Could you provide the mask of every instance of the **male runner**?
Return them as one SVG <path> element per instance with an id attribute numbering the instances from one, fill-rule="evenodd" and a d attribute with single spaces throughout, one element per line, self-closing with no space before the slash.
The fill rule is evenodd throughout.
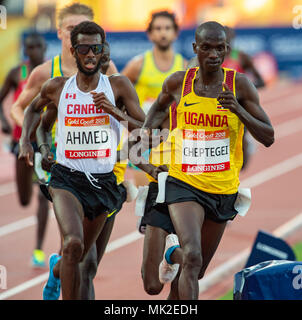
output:
<path id="1" fill-rule="evenodd" d="M 153 44 L 152 50 L 148 50 L 143 54 L 137 56 L 130 60 L 121 73 L 128 77 L 134 85 L 140 101 L 140 104 L 146 114 L 160 92 L 163 82 L 167 76 L 177 71 L 185 69 L 187 61 L 178 53 L 175 53 L 173 46 L 174 41 L 177 39 L 179 27 L 174 14 L 166 11 L 159 11 L 153 13 L 147 29 L 147 34 L 149 39 Z M 144 173 L 139 170 L 132 171 L 137 185 L 143 185 L 148 184 Z M 130 164 L 130 168 L 135 168 Z"/>
<path id="2" fill-rule="evenodd" d="M 70 39 L 70 34 L 73 28 L 82 21 L 93 20 L 94 15 L 92 9 L 85 5 L 76 3 L 71 5 L 67 6 L 60 10 L 57 17 L 58 33 L 58 37 L 62 42 L 62 49 L 61 54 L 54 57 L 35 69 L 29 78 L 29 80 L 23 92 L 12 108 L 12 116 L 16 119 L 18 123 L 22 124 L 24 116 L 23 111 L 26 108 L 39 92 L 44 82 L 50 78 L 65 76 L 69 77 L 77 72 L 76 62 L 70 51 L 71 44 Z M 27 162 L 32 165 L 33 151 L 31 147 L 28 143 L 31 136 L 40 118 L 38 114 L 36 119 L 29 115 L 28 117 L 25 117 L 23 126 L 20 149 L 20 159 L 27 159 Z M 82 265 L 84 270 L 89 270 L 89 274 L 83 271 L 89 279 L 93 278 L 96 272 L 96 259 L 87 259 L 91 256 L 89 255 Z M 109 65 L 107 70 L 107 74 L 112 74 L 118 72 L 113 62 L 110 60 Z M 55 124 L 52 131 L 52 143 L 51 150 L 54 155 L 56 154 L 55 139 Z M 88 295 L 86 290 L 84 289 L 82 297 L 86 299 L 91 298 L 91 294 Z M 116 171 L 123 178 L 123 171 L 117 164 Z M 84 288 L 90 288 L 92 287 L 92 281 L 88 284 L 84 284 Z M 106 58 L 106 51 L 102 59 Z M 48 173 L 47 177 L 49 180 L 50 176 Z M 103 69 L 107 65 L 102 65 Z"/>
<path id="3" fill-rule="evenodd" d="M 80 278 L 79 265 L 92 245 L 96 240 L 105 223 L 108 212 L 112 212 L 119 201 L 120 193 L 118 189 L 115 176 L 112 171 L 116 160 L 116 151 L 119 138 L 119 122 L 109 115 L 103 112 L 100 106 L 105 105 L 115 105 L 117 101 L 125 106 L 131 117 L 140 121 L 145 118 L 140 108 L 136 92 L 127 78 L 119 75 L 108 78 L 100 73 L 100 68 L 102 53 L 102 47 L 105 40 L 104 29 L 92 22 L 83 22 L 74 28 L 71 34 L 72 52 L 76 60 L 79 71 L 76 75 L 69 78 L 58 77 L 47 82 L 29 108 L 39 114 L 46 104 L 48 110 L 57 109 L 58 114 L 57 147 L 57 164 L 52 166 L 49 191 L 53 201 L 54 209 L 63 239 L 63 259 L 53 259 L 50 263 L 50 277 L 46 286 L 50 283 L 61 280 L 63 299 L 78 299 L 80 295 Z M 39 147 L 44 158 L 51 151 L 46 139 Z M 49 121 L 52 125 L 56 118 L 54 111 Z M 43 137 L 38 138 L 43 142 Z"/>
<path id="4" fill-rule="evenodd" d="M 232 28 L 225 26 L 226 36 L 226 40 L 228 45 L 228 49 L 222 66 L 223 67 L 234 69 L 238 72 L 245 73 L 249 76 L 257 89 L 265 87 L 265 83 L 253 62 L 252 58 L 247 54 L 240 50 L 233 48 L 233 41 L 235 36 L 235 32 Z M 245 129 L 243 140 L 243 164 L 241 170 L 245 170 L 248 166 L 252 155 L 255 153 L 256 147 L 254 140 L 251 136 L 249 132 Z M 190 67 L 198 66 L 198 61 L 197 57 L 193 57 L 189 63 Z"/>
<path id="5" fill-rule="evenodd" d="M 62 44 L 62 49 L 61 54 L 56 56 L 52 59 L 47 61 L 33 70 L 23 91 L 11 109 L 11 115 L 19 126 L 23 126 L 24 112 L 25 108 L 27 107 L 40 91 L 44 82 L 53 77 L 62 76 L 69 77 L 75 74 L 77 70 L 76 62 L 70 52 L 71 43 L 70 42 L 70 33 L 75 26 L 80 23 L 87 20 L 92 21 L 94 16 L 94 14 L 91 8 L 85 5 L 77 3 L 75 3 L 61 9 L 57 17 L 57 23 L 58 27 L 57 34 Z M 118 71 L 111 60 L 107 73 L 108 74 L 112 74 Z"/>
<path id="6" fill-rule="evenodd" d="M 128 181 L 124 181 L 125 170 L 127 165 L 123 163 L 117 162 L 114 167 L 113 171 L 117 179 L 118 188 L 120 192 L 120 203 L 116 205 L 116 209 L 109 213 L 105 224 L 99 236 L 87 254 L 84 260 L 80 265 L 81 277 L 81 299 L 89 300 L 93 300 L 95 297 L 93 282 L 93 280 L 97 272 L 98 266 L 102 258 L 109 240 L 114 223 L 116 214 L 119 212 L 122 206 L 125 201 L 129 202 L 133 200 L 133 196 L 131 196 L 131 189 L 133 188 Z M 56 110 L 47 110 L 43 115 L 40 124 L 37 129 L 37 136 L 39 137 L 43 136 L 44 129 L 48 132 L 48 137 L 44 135 L 44 140 L 51 141 L 51 127 L 49 121 L 50 114 Z M 105 40 L 102 57 L 100 58 L 101 64 L 101 72 L 105 75 L 109 66 L 110 56 L 110 51 L 109 44 Z M 48 157 L 42 157 L 42 168 L 48 172 L 50 172 L 51 166 L 55 163 L 53 153 L 45 155 Z M 58 299 L 60 293 L 60 289 L 55 290 L 55 288 L 46 288 L 43 293 L 43 298 L 48 300 L 51 299 Z M 42 185 L 44 193 L 49 200 L 51 200 L 47 187 L 47 185 Z M 39 145 L 43 142 L 37 141 Z M 55 255 L 54 258 L 61 258 Z M 119 151 L 121 143 L 118 148 Z"/>
<path id="7" fill-rule="evenodd" d="M 171 103 L 175 102 L 177 106 L 174 119 L 175 126 L 175 162 L 169 167 L 169 175 L 166 182 L 166 201 L 175 230 L 181 244 L 181 248 L 168 248 L 163 262 L 177 263 L 181 264 L 181 272 L 179 278 L 179 299 L 198 299 L 199 290 L 198 285 L 198 279 L 202 277 L 217 248 L 223 234 L 227 221 L 235 218 L 237 212 L 234 208 L 239 184 L 239 174 L 242 163 L 242 138 L 245 125 L 255 139 L 268 148 L 274 141 L 274 131 L 268 117 L 260 106 L 257 92 L 254 86 L 245 75 L 230 69 L 220 68 L 227 51 L 226 35 L 223 26 L 215 22 L 208 22 L 199 26 L 196 30 L 193 48 L 199 63 L 199 67 L 177 72 L 166 79 L 162 87 L 162 91 L 148 113 L 144 126 L 143 133 L 148 134 L 151 128 L 156 128 L 162 122 Z"/>
<path id="8" fill-rule="evenodd" d="M 25 86 L 29 76 L 33 69 L 44 62 L 44 57 L 46 46 L 44 38 L 39 33 L 31 33 L 24 39 L 24 52 L 28 59 L 10 71 L 6 78 L 3 86 L 0 92 L 0 113 L 2 113 L 2 102 L 12 89 L 14 91 L 14 102 L 18 98 Z M 26 165 L 24 161 L 18 160 L 19 144 L 22 128 L 15 124 L 12 130 L 12 152 L 15 156 L 15 166 L 17 189 L 19 201 L 22 206 L 27 206 L 31 200 L 33 180 L 34 168 Z M 31 262 L 34 267 L 45 267 L 45 256 L 42 248 L 48 217 L 48 203 L 41 192 L 39 192 L 38 197 L 37 222 L 37 229 L 35 249 L 33 251 Z M 8 122 L 5 118 L 2 118 L 2 131 L 7 133 L 11 132 L 10 126 Z"/>

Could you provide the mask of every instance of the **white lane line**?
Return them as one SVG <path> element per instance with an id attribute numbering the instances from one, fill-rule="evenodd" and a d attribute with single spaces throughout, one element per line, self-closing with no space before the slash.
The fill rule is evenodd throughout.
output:
<path id="1" fill-rule="evenodd" d="M 48 278 L 49 273 L 48 272 L 40 275 L 15 287 L 11 289 L 4 292 L 5 293 L 0 294 L 0 300 L 4 300 L 19 293 L 31 288 L 47 280 Z M 42 297 L 42 292 L 41 295 Z"/>
<path id="2" fill-rule="evenodd" d="M 36 224 L 36 216 L 29 216 L 29 217 L 22 219 L 19 220 L 15 222 L 0 227 L 0 237 L 20 230 Z"/>
<path id="3" fill-rule="evenodd" d="M 108 253 L 118 249 L 139 239 L 145 237 L 137 231 L 135 231 L 131 233 L 124 236 L 113 241 L 108 243 L 105 253 Z"/>
<path id="4" fill-rule="evenodd" d="M 250 253 L 250 248 L 246 248 L 231 259 L 220 265 L 206 275 L 205 275 L 203 279 L 199 280 L 199 294 L 205 291 L 212 286 L 216 284 L 226 276 L 235 270 L 240 270 L 243 266 L 245 261 L 248 257 Z M 251 188 L 255 187 L 275 178 L 291 171 L 301 166 L 302 166 L 302 153 L 299 154 L 280 163 L 270 168 L 264 170 L 242 181 L 241 185 Z M 274 231 L 273 233 L 278 237 L 284 238 L 293 233 L 298 229 L 302 227 L 302 212 L 300 214 Z"/>
<path id="5" fill-rule="evenodd" d="M 298 118 L 296 118 L 285 122 L 276 126 L 275 127 L 275 139 L 279 139 L 296 133 L 301 130 L 302 130 L 302 117 Z"/>
<path id="6" fill-rule="evenodd" d="M 199 294 L 203 293 L 212 286 L 223 280 L 225 277 L 230 276 L 230 273 L 234 273 L 240 271 L 244 266 L 248 258 L 252 248 L 246 248 L 236 255 L 231 259 L 220 265 L 206 275 L 203 279 L 199 280 Z M 297 230 L 302 227 L 302 212 L 295 217 L 272 232 L 274 236 L 281 238 L 286 238 Z"/>
<path id="7" fill-rule="evenodd" d="M 0 196 L 4 196 L 15 192 L 16 190 L 16 183 L 14 182 L 8 182 L 10 183 L 1 184 L 0 187 Z"/>
<path id="8" fill-rule="evenodd" d="M 264 170 L 257 174 L 249 178 L 245 179 L 242 183 L 249 187 L 254 187 L 270 180 L 285 173 L 295 169 L 299 166 L 302 166 L 302 153 L 284 161 L 275 166 L 268 169 Z M 246 255 L 248 254 L 248 250 L 237 255 L 231 260 L 216 268 L 202 279 L 201 279 L 199 283 L 203 281 L 201 285 L 201 291 L 204 286 L 210 287 L 216 283 L 217 276 L 220 280 L 220 274 L 224 274 L 229 272 L 228 270 L 232 269 L 233 265 L 237 265 L 239 261 L 240 262 L 245 259 Z M 38 282 L 34 278 L 15 287 L 6 291 L 0 295 L 0 300 L 3 300 L 28 289 L 46 280 L 41 275 Z M 143 237 L 143 236 L 138 233 L 138 231 L 135 231 L 123 237 L 109 243 L 105 252 L 110 252 L 115 250 L 127 244 L 129 244 Z M 44 274 L 47 280 L 48 272 Z M 281 170 L 284 166 L 287 170 Z M 264 178 L 261 178 L 263 174 Z"/>
<path id="9" fill-rule="evenodd" d="M 40 284 L 48 279 L 49 272 L 46 272 L 34 278 L 14 287 L 13 288 L 8 290 L 1 294 L 0 295 L 0 300 L 4 300 L 22 292 L 35 286 Z M 116 250 L 124 246 L 136 241 L 144 236 L 137 231 L 135 231 L 115 240 L 108 243 L 105 253 L 108 253 Z"/>
<path id="10" fill-rule="evenodd" d="M 281 162 L 269 168 L 263 170 L 247 178 L 241 182 L 240 186 L 252 188 L 257 186 L 263 183 L 271 180 L 282 175 L 291 171 L 301 166 L 302 166 L 302 153 L 299 154 Z"/>
<path id="11" fill-rule="evenodd" d="M 37 219 L 36 216 L 33 215 L 26 218 L 18 220 L 17 221 L 0 227 L 0 237 L 3 236 L 7 235 L 14 232 L 30 227 L 36 224 L 37 223 Z M 50 218 L 56 217 L 55 216 L 53 210 L 54 209 L 50 209 L 49 212 Z"/>

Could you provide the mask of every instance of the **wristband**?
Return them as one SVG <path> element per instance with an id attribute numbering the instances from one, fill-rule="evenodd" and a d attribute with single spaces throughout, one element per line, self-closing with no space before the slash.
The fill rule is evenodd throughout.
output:
<path id="1" fill-rule="evenodd" d="M 39 145 L 38 148 L 39 152 L 41 153 L 41 147 L 44 145 L 49 147 L 49 144 L 47 143 L 43 143 Z"/>

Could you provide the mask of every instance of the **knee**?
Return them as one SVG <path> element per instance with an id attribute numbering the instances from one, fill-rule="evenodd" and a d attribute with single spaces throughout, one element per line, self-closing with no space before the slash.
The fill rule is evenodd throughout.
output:
<path id="1" fill-rule="evenodd" d="M 82 240 L 79 237 L 75 236 L 70 236 L 66 238 L 68 239 L 64 239 L 63 250 L 63 257 L 70 263 L 79 263 L 83 254 L 84 249 L 84 245 Z"/>
<path id="2" fill-rule="evenodd" d="M 202 256 L 200 251 L 199 250 L 195 250 L 189 249 L 191 250 L 184 250 L 183 259 L 183 268 L 198 269 L 199 271 L 202 267 Z"/>

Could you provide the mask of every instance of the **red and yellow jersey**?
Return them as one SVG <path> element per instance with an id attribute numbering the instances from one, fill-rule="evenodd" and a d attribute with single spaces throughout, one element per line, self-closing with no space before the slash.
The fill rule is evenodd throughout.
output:
<path id="1" fill-rule="evenodd" d="M 18 86 L 15 91 L 14 94 L 13 99 L 14 103 L 16 101 L 23 90 L 26 84 L 29 74 L 30 74 L 28 62 L 25 62 L 21 65 L 20 66 L 19 75 Z M 13 129 L 12 136 L 13 140 L 17 142 L 20 138 L 22 133 L 22 128 L 16 124 L 15 124 Z"/>
<path id="2" fill-rule="evenodd" d="M 199 68 L 192 68 L 187 70 L 183 83 L 182 94 L 181 98 L 172 116 L 171 122 L 173 122 L 173 138 L 175 142 L 175 160 L 169 170 L 169 175 L 187 183 L 198 189 L 211 193 L 220 194 L 233 194 L 237 192 L 239 184 L 239 173 L 242 166 L 243 157 L 242 146 L 242 141 L 244 126 L 238 117 L 233 113 L 221 106 L 216 98 L 204 97 L 196 95 L 194 91 L 194 80 Z M 224 74 L 224 81 L 236 97 L 235 79 L 236 75 L 236 71 L 232 69 L 223 68 Z"/>

